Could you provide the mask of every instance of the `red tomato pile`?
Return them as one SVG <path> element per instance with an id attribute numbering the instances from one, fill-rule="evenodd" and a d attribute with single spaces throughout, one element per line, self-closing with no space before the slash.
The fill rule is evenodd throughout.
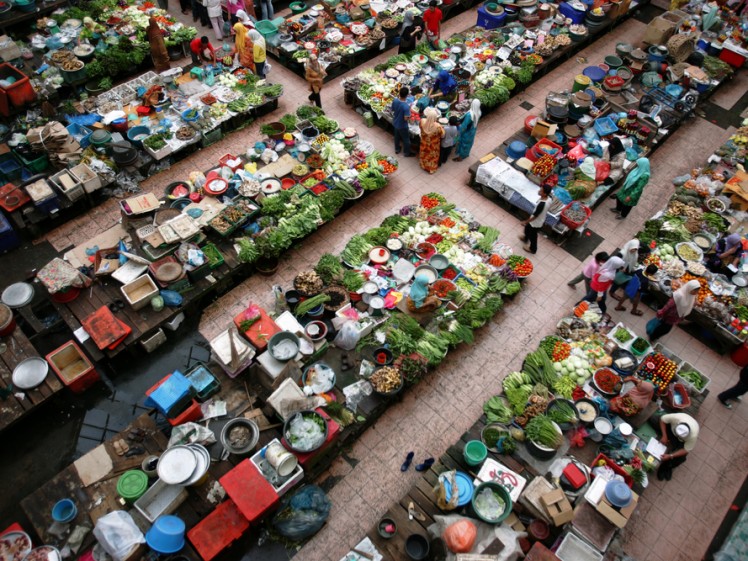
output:
<path id="1" fill-rule="evenodd" d="M 510 264 L 512 271 L 517 275 L 521 277 L 529 276 L 532 272 L 534 267 L 531 261 L 526 258 L 521 258 L 524 260 L 517 260 Z"/>
<path id="2" fill-rule="evenodd" d="M 651 381 L 660 391 L 664 391 L 675 376 L 677 369 L 677 364 L 661 353 L 657 352 L 646 357 L 639 368 L 639 377 L 645 380 Z"/>

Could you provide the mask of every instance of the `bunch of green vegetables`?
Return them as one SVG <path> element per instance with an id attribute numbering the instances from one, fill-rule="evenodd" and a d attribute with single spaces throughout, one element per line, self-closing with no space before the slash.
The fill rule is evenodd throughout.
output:
<path id="1" fill-rule="evenodd" d="M 257 260 L 259 256 L 259 251 L 255 243 L 251 240 L 247 238 L 240 238 L 236 241 L 239 247 L 238 258 L 241 263 L 251 263 Z"/>
<path id="2" fill-rule="evenodd" d="M 553 406 L 547 410 L 547 416 L 553 421 L 557 423 L 575 423 L 577 420 L 577 415 L 575 410 L 568 402 L 561 400 L 556 400 Z"/>
<path id="3" fill-rule="evenodd" d="M 482 251 L 486 253 L 491 253 L 494 244 L 498 239 L 500 232 L 499 230 L 488 226 L 479 226 L 478 231 L 483 234 L 483 238 L 477 243 L 476 247 Z"/>
<path id="4" fill-rule="evenodd" d="M 510 422 L 513 416 L 512 410 L 508 407 L 504 398 L 500 396 L 492 396 L 483 406 L 483 410 L 487 417 L 487 422 L 490 423 L 496 422 L 501 423 L 506 423 Z"/>
<path id="5" fill-rule="evenodd" d="M 305 120 L 309 120 L 318 116 L 324 115 L 324 111 L 320 108 L 310 105 L 301 105 L 296 109 L 296 114 L 300 119 Z"/>
<path id="6" fill-rule="evenodd" d="M 330 300 L 330 296 L 326 294 L 318 294 L 299 303 L 294 311 L 294 313 L 297 317 L 301 317 L 319 306 L 324 304 Z"/>
<path id="7" fill-rule="evenodd" d="M 539 349 L 530 353 L 526 356 L 523 369 L 535 383 L 542 384 L 547 387 L 551 387 L 558 377 L 558 375 L 547 353 L 543 349 Z"/>
<path id="8" fill-rule="evenodd" d="M 570 399 L 572 396 L 573 392 L 577 385 L 576 381 L 569 376 L 565 375 L 560 377 L 553 383 L 552 387 L 555 393 L 565 398 Z"/>
<path id="9" fill-rule="evenodd" d="M 289 113 L 280 118 L 279 121 L 281 123 L 285 126 L 287 131 L 293 130 L 296 126 L 298 119 L 295 114 Z"/>
<path id="10" fill-rule="evenodd" d="M 329 253 L 325 253 L 320 258 L 314 269 L 316 272 L 326 285 L 332 284 L 336 280 L 343 274 L 343 267 L 338 257 Z"/>
<path id="11" fill-rule="evenodd" d="M 369 252 L 373 247 L 362 235 L 353 235 L 340 255 L 342 260 L 354 267 L 359 266 L 368 261 L 368 256 Z"/>
<path id="12" fill-rule="evenodd" d="M 551 418 L 545 415 L 537 415 L 530 420 L 525 428 L 526 437 L 533 442 L 547 448 L 556 449 L 560 446 L 563 441 L 563 436 L 556 429 Z"/>
<path id="13" fill-rule="evenodd" d="M 701 391 L 706 385 L 707 381 L 698 371 L 692 370 L 683 370 L 678 373 L 678 375 L 695 387 L 697 390 Z"/>
<path id="14" fill-rule="evenodd" d="M 361 289 L 365 281 L 364 277 L 360 273 L 356 271 L 350 270 L 346 270 L 343 275 L 342 282 L 343 286 L 350 292 L 355 292 Z"/>
<path id="15" fill-rule="evenodd" d="M 531 378 L 524 372 L 512 372 L 504 379 L 502 384 L 504 392 L 515 414 L 518 415 L 524 411 L 527 401 L 533 390 L 533 383 Z"/>
<path id="16" fill-rule="evenodd" d="M 362 188 L 367 191 L 371 191 L 381 189 L 387 184 L 387 180 L 381 171 L 370 167 L 359 172 L 358 180 Z"/>

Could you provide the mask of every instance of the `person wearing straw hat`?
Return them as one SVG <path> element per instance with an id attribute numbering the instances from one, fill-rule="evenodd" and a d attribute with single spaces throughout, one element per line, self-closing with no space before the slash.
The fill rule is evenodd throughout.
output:
<path id="1" fill-rule="evenodd" d="M 618 305 L 614 309 L 617 311 L 626 311 L 624 304 L 627 299 L 630 299 L 632 303 L 631 314 L 637 316 L 642 316 L 643 312 L 638 308 L 642 295 L 648 292 L 650 282 L 657 282 L 658 267 L 654 264 L 650 264 L 644 269 L 638 269 L 624 287 L 623 296 L 620 297 Z M 612 290 L 611 295 L 613 298 Z"/>
<path id="2" fill-rule="evenodd" d="M 660 441 L 669 450 L 660 457 L 660 465 L 657 471 L 658 480 L 671 480 L 673 469 L 686 461 L 687 456 L 695 447 L 699 433 L 699 424 L 694 418 L 685 413 L 672 413 L 668 414 L 654 414 L 650 422 L 660 435 Z"/>

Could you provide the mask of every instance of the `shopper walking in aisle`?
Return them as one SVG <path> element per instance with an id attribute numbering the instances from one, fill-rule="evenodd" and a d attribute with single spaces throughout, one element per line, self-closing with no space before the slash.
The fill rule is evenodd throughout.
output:
<path id="1" fill-rule="evenodd" d="M 582 300 L 592 303 L 596 302 L 604 315 L 607 311 L 607 303 L 606 305 L 607 292 L 612 284 L 616 274 L 625 264 L 622 258 L 614 256 L 607 260 L 593 276 L 590 285 L 590 289 Z"/>
<path id="2" fill-rule="evenodd" d="M 251 42 L 248 38 L 248 31 L 244 24 L 240 22 L 236 22 L 233 27 L 235 34 L 235 47 L 237 59 L 240 65 L 251 70 L 254 74 L 255 70 L 255 66 L 253 56 L 253 46 Z"/>
<path id="3" fill-rule="evenodd" d="M 636 162 L 636 167 L 630 172 L 616 196 L 616 206 L 610 210 L 618 214 L 617 219 L 621 220 L 627 217 L 633 207 L 638 203 L 644 189 L 650 178 L 650 163 L 648 159 L 641 157 Z"/>
<path id="4" fill-rule="evenodd" d="M 655 414 L 649 422 L 654 426 L 660 435 L 660 441 L 669 451 L 662 455 L 660 465 L 657 471 L 657 480 L 671 480 L 673 469 L 685 462 L 689 453 L 694 448 L 698 438 L 699 430 L 699 424 L 694 418 L 685 413 L 671 413 L 661 415 Z"/>
<path id="5" fill-rule="evenodd" d="M 266 45 L 265 41 L 261 34 L 255 29 L 251 29 L 248 34 L 253 44 L 253 57 L 256 70 L 256 75 L 262 79 L 265 78 Z"/>
<path id="6" fill-rule="evenodd" d="M 244 11 L 245 7 L 243 0 L 227 0 L 226 5 L 229 16 L 229 22 L 233 29 L 233 25 L 239 21 L 237 14 L 240 11 Z"/>
<path id="7" fill-rule="evenodd" d="M 480 107 L 480 101 L 477 99 L 473 99 L 469 112 L 465 114 L 460 125 L 458 138 L 456 145 L 456 151 L 457 157 L 452 161 L 461 161 L 469 156 L 471 150 L 474 142 L 478 123 L 482 114 Z"/>
<path id="8" fill-rule="evenodd" d="M 395 154 L 399 154 L 401 150 L 401 143 L 404 157 L 412 157 L 408 124 L 409 116 L 410 118 L 411 107 L 407 100 L 410 90 L 406 87 L 402 87 L 399 92 L 398 99 L 393 100 L 391 106 L 393 113 L 393 122 L 395 145 Z"/>
<path id="9" fill-rule="evenodd" d="M 635 238 L 626 242 L 619 253 L 625 264 L 624 266 L 617 274 L 610 292 L 611 297 L 616 300 L 620 300 L 621 296 L 617 294 L 618 290 L 626 285 L 633 276 L 637 268 L 640 243 L 638 239 Z"/>
<path id="10" fill-rule="evenodd" d="M 272 0 L 261 0 L 261 14 L 263 20 L 272 20 L 274 17 L 274 10 Z"/>
<path id="11" fill-rule="evenodd" d="M 670 332 L 674 326 L 684 321 L 691 312 L 697 300 L 697 296 L 701 287 L 698 280 L 691 280 L 673 292 L 673 295 L 661 309 L 657 312 L 656 317 L 649 321 L 646 326 L 646 331 L 650 342 L 653 342 Z"/>
<path id="12" fill-rule="evenodd" d="M 748 366 L 745 366 L 740 370 L 738 382 L 733 386 L 718 394 L 718 398 L 721 404 L 730 409 L 732 408 L 732 404 L 727 401 L 732 400 L 739 400 L 748 390 Z"/>
<path id="13" fill-rule="evenodd" d="M 419 161 L 421 168 L 433 175 L 439 167 L 440 157 L 440 148 L 441 140 L 445 133 L 444 129 L 438 122 L 440 113 L 437 109 L 429 107 L 424 110 L 424 117 L 420 123 L 420 140 Z"/>
<path id="14" fill-rule="evenodd" d="M 224 22 L 223 20 L 221 4 L 221 0 L 206 0 L 206 6 L 209 19 L 214 30 L 217 41 L 223 41 L 223 35 L 222 31 Z"/>
<path id="15" fill-rule="evenodd" d="M 619 301 L 618 305 L 614 308 L 617 311 L 626 311 L 624 305 L 627 299 L 630 299 L 632 303 L 631 314 L 637 316 L 642 316 L 643 312 L 638 308 L 642 295 L 647 293 L 651 282 L 657 282 L 657 276 L 658 268 L 655 264 L 650 264 L 644 269 L 636 270 L 631 278 L 623 288 L 623 292 L 620 298 L 613 296 L 613 288 L 610 294 Z"/>
<path id="16" fill-rule="evenodd" d="M 398 49 L 398 54 L 404 54 L 409 53 L 414 50 L 423 33 L 423 20 L 419 17 L 414 16 L 413 12 L 408 10 L 404 12 L 402 27 Z"/>
<path id="17" fill-rule="evenodd" d="M 524 235 L 519 236 L 520 240 L 526 244 L 522 248 L 528 252 L 533 254 L 537 253 L 537 246 L 538 232 L 544 225 L 547 214 L 549 203 L 549 198 L 552 188 L 550 185 L 543 185 L 539 191 L 540 199 L 533 212 L 529 218 L 520 223 L 524 225 Z"/>
<path id="18" fill-rule="evenodd" d="M 307 98 L 321 108 L 321 98 L 320 93 L 324 83 L 324 79 L 327 75 L 325 71 L 321 66 L 320 62 L 315 54 L 310 54 L 310 55 L 305 65 L 305 77 L 310 87 L 311 93 Z"/>
<path id="19" fill-rule="evenodd" d="M 429 43 L 432 47 L 437 48 L 440 38 L 441 22 L 443 18 L 442 11 L 437 6 L 436 0 L 431 0 L 429 3 L 429 7 L 423 14 L 423 18 Z"/>
<path id="20" fill-rule="evenodd" d="M 191 11 L 191 1 L 189 0 L 180 0 L 180 9 L 182 14 L 187 14 L 190 9 Z"/>
<path id="21" fill-rule="evenodd" d="M 448 121 L 448 125 L 444 127 L 444 136 L 442 137 L 440 151 L 440 166 L 445 164 L 448 160 L 457 138 L 458 132 L 459 119 L 455 116 L 451 116 Z"/>
<path id="22" fill-rule="evenodd" d="M 567 285 L 572 288 L 576 289 L 576 285 L 580 282 L 584 281 L 585 289 L 585 294 L 589 292 L 591 280 L 601 267 L 610 257 L 607 252 L 598 252 L 588 262 L 584 267 L 581 273 L 568 282 Z"/>
<path id="23" fill-rule="evenodd" d="M 192 0 L 192 8 L 193 22 L 197 22 L 199 19 L 202 26 L 208 26 L 210 22 L 207 13 L 206 4 L 206 0 Z"/>
<path id="24" fill-rule="evenodd" d="M 626 160 L 626 156 L 625 149 L 622 142 L 618 137 L 613 136 L 609 138 L 607 147 L 604 151 L 604 158 L 609 162 L 610 168 L 608 176 L 604 181 L 605 186 L 611 186 L 620 180 L 623 175 L 623 165 Z"/>
<path id="25" fill-rule="evenodd" d="M 165 44 L 163 33 L 154 17 L 150 17 L 148 26 L 146 30 L 146 37 L 149 43 L 152 58 L 156 72 L 160 73 L 169 69 L 170 65 L 168 53 Z"/>

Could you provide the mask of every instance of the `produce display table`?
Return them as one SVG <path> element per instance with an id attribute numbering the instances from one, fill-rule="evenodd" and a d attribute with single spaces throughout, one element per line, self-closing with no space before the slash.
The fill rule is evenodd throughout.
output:
<path id="1" fill-rule="evenodd" d="M 0 19 L 0 29 L 3 33 L 7 33 L 7 30 L 16 25 L 42 16 L 50 13 L 64 6 L 69 5 L 69 0 L 50 0 L 52 1 L 40 3 L 33 12 L 22 12 L 17 9 L 13 9 L 9 12 L 4 13 Z"/>
<path id="2" fill-rule="evenodd" d="M 12 386 L 12 373 L 16 366 L 22 361 L 39 355 L 20 327 L 16 327 L 11 336 L 2 338 L 3 344 L 6 345 L 4 352 L 0 355 L 0 384 L 5 388 L 12 388 L 9 395 L 0 401 L 0 432 L 8 428 L 23 417 L 39 408 L 63 389 L 63 384 L 51 369 L 42 383 L 36 388 L 24 391 Z"/>

